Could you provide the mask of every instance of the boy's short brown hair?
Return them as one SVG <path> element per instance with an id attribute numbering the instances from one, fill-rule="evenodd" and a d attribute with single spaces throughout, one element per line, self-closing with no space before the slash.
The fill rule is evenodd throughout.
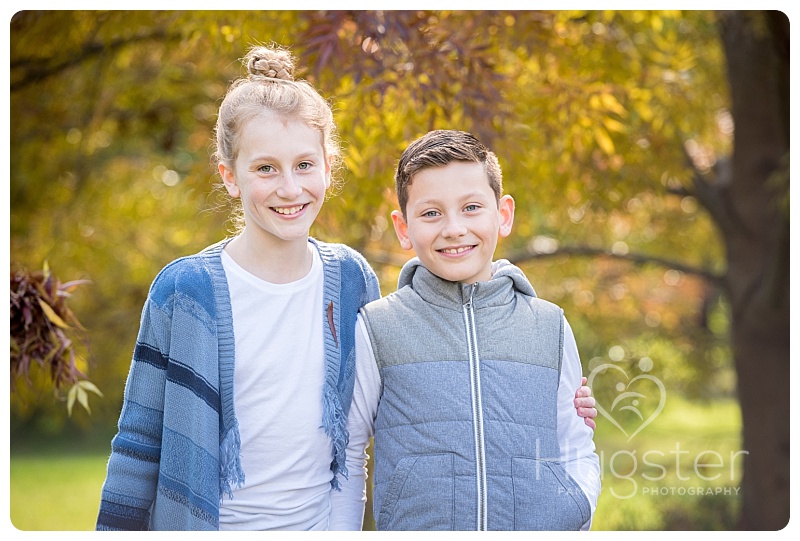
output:
<path id="1" fill-rule="evenodd" d="M 408 199 L 408 191 L 414 175 L 425 169 L 444 166 L 453 162 L 474 162 L 483 164 L 491 187 L 498 201 L 502 196 L 502 172 L 496 155 L 471 134 L 467 132 L 454 130 L 433 130 L 411 143 L 402 154 L 398 164 L 395 177 L 396 191 L 400 208 L 405 218 Z"/>

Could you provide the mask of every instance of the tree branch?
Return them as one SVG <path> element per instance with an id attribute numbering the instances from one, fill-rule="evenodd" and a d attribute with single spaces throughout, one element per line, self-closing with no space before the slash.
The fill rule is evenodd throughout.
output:
<path id="1" fill-rule="evenodd" d="M 722 286 L 724 277 L 707 270 L 687 265 L 677 261 L 651 255 L 631 253 L 622 254 L 603 249 L 584 246 L 563 246 L 551 252 L 539 252 L 529 249 L 510 254 L 506 258 L 512 263 L 518 265 L 526 262 L 565 255 L 584 257 L 604 257 L 626 261 L 639 265 L 656 265 L 671 269 L 677 270 L 685 274 L 696 276 L 705 280 L 716 286 Z"/>
<path id="2" fill-rule="evenodd" d="M 116 39 L 106 43 L 87 43 L 76 54 L 71 54 L 64 60 L 53 58 L 37 58 L 33 57 L 11 60 L 12 79 L 16 79 L 10 85 L 10 92 L 17 91 L 57 74 L 94 56 L 104 53 L 113 51 L 135 43 L 152 40 L 161 40 L 168 41 L 182 39 L 179 34 L 170 34 L 162 30 L 156 30 L 149 33 L 124 38 Z M 15 71 L 21 73 L 13 77 Z"/>

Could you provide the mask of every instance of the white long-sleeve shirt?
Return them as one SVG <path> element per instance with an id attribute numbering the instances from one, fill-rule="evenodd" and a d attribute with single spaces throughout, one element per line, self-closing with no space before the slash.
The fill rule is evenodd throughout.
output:
<path id="1" fill-rule="evenodd" d="M 325 374 L 322 326 L 317 321 L 323 297 L 323 265 L 317 250 L 312 249 L 313 265 L 305 277 L 287 284 L 273 284 L 260 279 L 239 266 L 226 251 L 222 251 L 222 260 L 229 286 L 235 334 L 236 366 L 234 377 L 234 399 L 241 440 L 241 460 L 246 482 L 233 490 L 233 498 L 223 498 L 220 507 L 220 530 L 328 530 L 330 513 L 331 441 L 320 426 L 323 408 L 320 398 Z"/>
<path id="2" fill-rule="evenodd" d="M 350 438 L 347 453 L 347 465 L 350 477 L 339 494 L 333 493 L 332 500 L 331 529 L 360 529 L 363 513 L 366 500 L 366 449 L 374 432 L 374 424 L 380 399 L 381 379 L 368 334 L 362 319 L 359 315 L 356 332 L 356 376 L 353 399 L 348 419 L 348 427 Z M 591 432 L 586 430 L 583 419 L 576 414 L 573 400 L 575 392 L 581 385 L 581 366 L 576 342 L 570 326 L 564 318 L 564 344 L 557 407 L 557 433 L 560 449 L 560 460 L 568 473 L 575 479 L 586 495 L 590 503 L 593 516 L 600 490 L 600 470 Z M 577 449 L 591 449 L 591 454 L 578 454 Z M 591 525 L 591 518 L 583 525 L 582 530 L 588 530 Z"/>

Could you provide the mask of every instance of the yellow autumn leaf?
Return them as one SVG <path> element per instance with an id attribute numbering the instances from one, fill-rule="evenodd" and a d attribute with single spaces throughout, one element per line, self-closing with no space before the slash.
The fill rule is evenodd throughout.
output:
<path id="1" fill-rule="evenodd" d="M 91 414 L 88 402 L 88 395 L 87 391 L 93 392 L 101 397 L 103 396 L 99 389 L 91 382 L 87 380 L 82 380 L 75 383 L 69 390 L 67 398 L 67 404 L 68 416 L 71 416 L 73 407 L 76 400 L 83 406 L 87 413 Z"/>
<path id="2" fill-rule="evenodd" d="M 599 96 L 603 105 L 606 109 L 611 111 L 623 117 L 626 113 L 626 110 L 613 94 L 608 93 L 604 93 Z"/>
<path id="3" fill-rule="evenodd" d="M 71 387 L 68 393 L 67 404 L 68 416 L 71 416 L 73 407 L 77 396 L 78 388 L 77 384 Z"/>
<path id="4" fill-rule="evenodd" d="M 654 112 L 648 104 L 643 102 L 637 105 L 636 111 L 643 121 L 647 122 L 651 121 L 654 117 Z"/>
<path id="5" fill-rule="evenodd" d="M 96 385 L 91 382 L 87 380 L 80 380 L 77 384 L 84 390 L 93 392 L 101 397 L 104 395 L 102 393 Z"/>
<path id="6" fill-rule="evenodd" d="M 84 389 L 80 386 L 78 386 L 77 395 L 77 400 L 84 408 L 88 413 L 91 413 L 88 403 L 88 395 Z"/>
<path id="7" fill-rule="evenodd" d="M 601 126 L 596 126 L 594 130 L 594 136 L 595 140 L 600 148 L 609 156 L 614 154 L 615 147 L 611 138 L 606 130 Z"/>
<path id="8" fill-rule="evenodd" d="M 39 304 L 47 317 L 50 321 L 59 327 L 66 329 L 70 329 L 71 327 L 63 321 L 61 317 L 53 310 L 51 306 L 44 301 L 40 299 L 38 299 Z"/>
<path id="9" fill-rule="evenodd" d="M 614 119 L 610 118 L 604 118 L 603 123 L 607 130 L 611 132 L 621 133 L 625 133 L 625 125 L 618 121 Z"/>

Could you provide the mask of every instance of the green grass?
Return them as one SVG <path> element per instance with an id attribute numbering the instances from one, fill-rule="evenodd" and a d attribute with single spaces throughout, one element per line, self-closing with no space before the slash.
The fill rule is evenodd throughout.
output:
<path id="1" fill-rule="evenodd" d="M 30 435 L 16 431 L 11 434 L 10 457 L 10 519 L 13 526 L 22 531 L 79 531 L 94 530 L 112 434 L 107 431 L 98 431 L 91 435 L 73 434 L 48 437 Z"/>
<path id="2" fill-rule="evenodd" d="M 40 530 L 94 530 L 100 499 L 100 489 L 104 479 L 107 456 L 103 454 L 89 454 L 58 457 L 48 456 L 26 456 L 12 457 L 10 465 L 10 481 L 11 491 L 10 514 L 11 522 L 17 529 L 25 531 Z"/>
<path id="3" fill-rule="evenodd" d="M 689 402 L 673 394 L 656 420 L 630 439 L 617 428 L 600 416 L 595 441 L 602 466 L 602 489 L 592 526 L 592 530 L 734 530 L 741 499 L 740 484 L 743 463 L 747 457 L 741 450 L 740 431 L 741 422 L 738 404 L 734 400 L 717 401 L 704 404 Z"/>
<path id="4" fill-rule="evenodd" d="M 602 490 L 593 522 L 592 530 L 734 530 L 741 497 L 735 491 L 739 486 L 744 456 L 740 454 L 740 418 L 737 402 L 730 400 L 701 404 L 686 401 L 673 394 L 657 419 L 631 439 L 607 420 L 599 418 L 595 440 L 602 467 Z M 73 531 L 94 529 L 111 436 L 104 432 L 92 437 L 68 438 L 24 438 L 12 433 L 10 463 L 10 516 L 12 524 L 19 530 Z M 699 454 L 701 463 L 721 465 L 696 468 L 694 462 Z M 367 508 L 367 527 L 373 526 L 371 514 Z"/>

